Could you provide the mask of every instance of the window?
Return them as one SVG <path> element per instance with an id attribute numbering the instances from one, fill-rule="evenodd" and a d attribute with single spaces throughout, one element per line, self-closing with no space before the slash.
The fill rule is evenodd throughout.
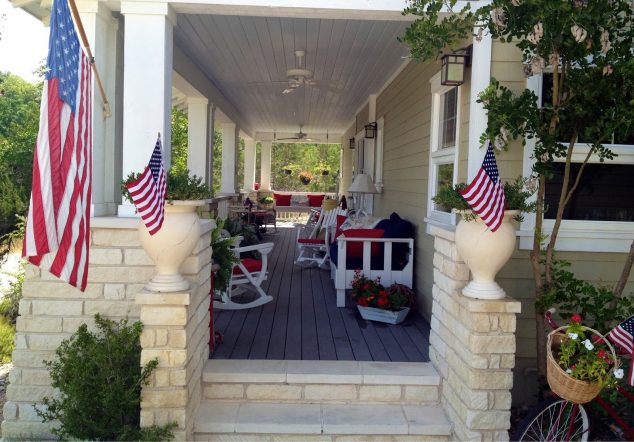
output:
<path id="1" fill-rule="evenodd" d="M 561 251 L 628 252 L 634 232 L 634 201 L 631 195 L 631 178 L 634 174 L 634 137 L 619 137 L 618 132 L 612 140 L 614 144 L 605 144 L 618 156 L 601 164 L 597 157 L 591 157 L 573 198 L 566 207 L 557 243 L 557 249 Z M 546 234 L 553 228 L 563 178 L 564 162 L 563 157 L 552 178 L 548 180 L 546 190 L 546 212 L 544 218 L 544 229 Z M 549 99 L 546 93 L 552 83 L 552 73 L 528 78 L 527 87 L 537 94 L 542 103 Z M 572 158 L 571 179 L 575 177 L 590 147 L 581 135 Z M 520 238 L 520 248 L 531 249 L 535 217 L 531 213 L 521 225 Z M 530 173 L 533 161 L 531 157 L 535 141 L 527 140 L 524 155 L 524 176 Z"/>
<path id="2" fill-rule="evenodd" d="M 460 87 L 449 87 L 440 85 L 440 73 L 431 79 L 432 105 L 432 112 L 430 142 L 430 163 L 428 197 L 428 218 L 444 224 L 455 224 L 455 216 L 451 213 L 449 208 L 437 205 L 431 200 L 442 186 L 453 186 L 456 181 L 457 171 L 456 163 L 459 134 L 459 122 L 460 114 L 459 110 L 460 94 Z"/>

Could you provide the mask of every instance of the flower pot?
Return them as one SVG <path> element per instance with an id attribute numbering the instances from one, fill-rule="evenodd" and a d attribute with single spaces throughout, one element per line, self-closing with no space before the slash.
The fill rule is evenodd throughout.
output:
<path id="1" fill-rule="evenodd" d="M 171 292 L 187 290 L 190 285 L 179 272 L 181 265 L 190 254 L 200 238 L 200 221 L 195 208 L 205 203 L 202 201 L 176 201 L 165 204 L 165 215 L 162 227 L 157 233 L 151 236 L 142 220 L 139 224 L 139 233 L 141 244 L 156 266 L 156 275 L 144 286 L 150 290 L 158 292 Z"/>
<path id="2" fill-rule="evenodd" d="M 515 249 L 516 241 L 515 227 L 511 222 L 512 217 L 519 213 L 515 210 L 509 210 L 504 213 L 503 221 L 498 229 L 494 233 L 485 225 L 479 217 L 475 220 L 470 221 L 460 220 L 455 232 L 456 246 L 459 254 L 471 271 L 472 279 L 462 291 L 464 296 L 481 299 L 500 299 L 505 297 L 506 293 L 495 281 L 495 276 L 510 258 Z"/>
<path id="3" fill-rule="evenodd" d="M 407 316 L 410 310 L 410 307 L 406 307 L 398 311 L 393 311 L 381 309 L 373 307 L 369 307 L 357 305 L 357 307 L 363 319 L 370 320 L 392 324 L 398 324 L 402 322 Z"/>
<path id="4" fill-rule="evenodd" d="M 304 185 L 308 185 L 311 181 L 311 179 L 305 178 L 301 178 L 300 176 L 300 182 Z"/>

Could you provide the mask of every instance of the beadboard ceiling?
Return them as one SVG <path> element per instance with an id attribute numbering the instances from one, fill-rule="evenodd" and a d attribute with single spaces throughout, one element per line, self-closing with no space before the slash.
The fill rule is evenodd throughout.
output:
<path id="1" fill-rule="evenodd" d="M 330 19 L 179 14 L 174 34 L 175 44 L 190 57 L 243 116 L 255 132 L 296 133 L 302 123 L 304 132 L 342 134 L 353 119 L 354 114 L 367 99 L 369 94 L 376 93 L 404 62 L 408 51 L 397 39 L 405 30 L 408 22 Z M 287 95 L 282 94 L 287 69 L 295 67 L 295 50 L 306 51 L 305 66 L 313 72 L 318 86 L 304 86 Z"/>

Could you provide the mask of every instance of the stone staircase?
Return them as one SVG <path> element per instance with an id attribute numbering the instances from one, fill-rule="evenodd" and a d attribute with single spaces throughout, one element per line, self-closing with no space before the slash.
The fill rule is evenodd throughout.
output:
<path id="1" fill-rule="evenodd" d="M 203 399 L 195 420 L 194 432 L 196 440 L 284 440 L 337 441 L 341 440 L 422 441 L 447 441 L 451 433 L 451 425 L 439 404 L 440 377 L 431 363 L 402 363 L 338 361 L 209 360 L 206 364 L 203 374 Z"/>

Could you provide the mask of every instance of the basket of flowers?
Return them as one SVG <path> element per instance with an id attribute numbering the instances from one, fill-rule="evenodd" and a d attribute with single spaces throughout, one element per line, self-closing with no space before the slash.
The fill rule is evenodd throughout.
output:
<path id="1" fill-rule="evenodd" d="M 274 199 L 272 196 L 268 195 L 259 199 L 258 201 L 260 208 L 265 209 L 270 209 L 273 207 L 274 203 Z"/>
<path id="2" fill-rule="evenodd" d="M 597 396 L 605 386 L 615 386 L 617 377 L 623 377 L 623 372 L 618 368 L 619 362 L 612 344 L 599 332 L 581 324 L 582 317 L 576 314 L 571 317 L 570 324 L 559 328 L 549 333 L 547 341 L 547 379 L 551 390 L 559 396 L 572 402 L 581 404 L 589 402 Z"/>
<path id="3" fill-rule="evenodd" d="M 362 274 L 360 270 L 356 270 L 352 283 L 352 299 L 356 301 L 358 310 L 363 318 L 367 320 L 371 320 L 393 324 L 399 324 L 405 319 L 413 306 L 415 298 L 415 294 L 412 289 L 404 285 L 395 283 L 386 288 L 380 282 L 380 278 L 373 280 L 367 278 Z"/>
<path id="4" fill-rule="evenodd" d="M 307 171 L 301 171 L 299 175 L 299 179 L 302 184 L 307 185 L 311 182 L 314 178 L 313 174 Z"/>

